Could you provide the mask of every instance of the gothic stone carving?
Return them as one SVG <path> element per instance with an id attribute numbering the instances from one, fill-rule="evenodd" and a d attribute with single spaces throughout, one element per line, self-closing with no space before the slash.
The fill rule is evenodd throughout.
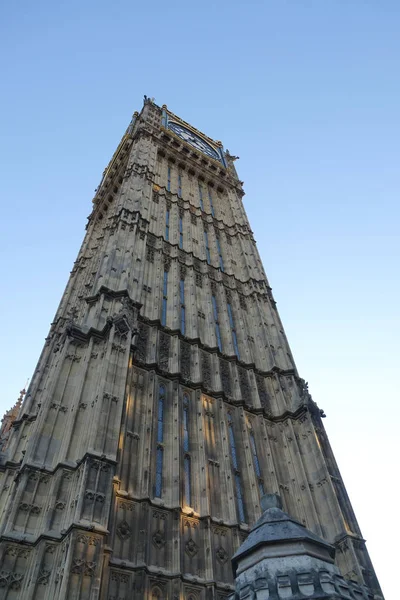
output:
<path id="1" fill-rule="evenodd" d="M 147 353 L 147 347 L 149 335 L 149 326 L 141 322 L 140 322 L 138 326 L 138 334 L 136 348 L 137 346 L 136 353 L 136 357 L 139 361 L 144 362 L 146 361 Z"/>
<path id="2" fill-rule="evenodd" d="M 170 336 L 164 332 L 160 331 L 159 348 L 159 366 L 161 370 L 167 371 L 169 366 L 170 346 Z"/>
<path id="3" fill-rule="evenodd" d="M 190 368 L 191 350 L 191 346 L 187 342 L 181 341 L 180 344 L 181 369 L 181 374 L 184 379 L 190 380 Z"/>
<path id="4" fill-rule="evenodd" d="M 204 351 L 201 351 L 201 358 L 202 374 L 203 384 L 206 389 L 211 389 L 212 387 L 211 363 L 210 355 Z"/>
<path id="5" fill-rule="evenodd" d="M 221 377 L 222 387 L 225 393 L 230 396 L 232 395 L 231 377 L 229 363 L 224 359 L 220 358 L 220 363 Z"/>

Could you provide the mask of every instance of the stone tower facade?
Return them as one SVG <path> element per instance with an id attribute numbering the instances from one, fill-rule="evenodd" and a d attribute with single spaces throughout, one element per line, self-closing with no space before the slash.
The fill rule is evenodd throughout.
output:
<path id="1" fill-rule="evenodd" d="M 231 559 L 261 514 L 260 499 L 265 493 L 279 493 L 288 514 L 336 547 L 337 565 L 343 575 L 379 593 L 379 585 L 321 421 L 321 413 L 297 372 L 243 206 L 243 190 L 234 167 L 235 158 L 218 143 L 147 98 L 140 114 L 136 112 L 98 186 L 86 234 L 27 393 L 1 444 L 0 599 L 95 600 L 224 600 L 234 591 Z"/>

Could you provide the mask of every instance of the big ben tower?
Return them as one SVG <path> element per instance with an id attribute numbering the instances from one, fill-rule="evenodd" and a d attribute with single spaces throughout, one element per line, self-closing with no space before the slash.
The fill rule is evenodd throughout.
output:
<path id="1" fill-rule="evenodd" d="M 379 594 L 379 586 L 321 420 L 321 413 L 296 369 L 242 202 L 244 193 L 228 150 L 147 97 L 140 115 L 136 112 L 98 186 L 82 245 L 26 395 L 3 423 L 1 457 L 0 599 L 13 600 L 223 600 L 233 592 L 233 579 L 230 560 L 261 513 L 261 495 L 279 493 L 288 514 L 336 547 L 336 562 L 342 574 Z"/>

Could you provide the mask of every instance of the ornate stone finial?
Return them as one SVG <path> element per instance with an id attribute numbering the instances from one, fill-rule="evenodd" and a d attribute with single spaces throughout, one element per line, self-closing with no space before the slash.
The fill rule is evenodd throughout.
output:
<path id="1" fill-rule="evenodd" d="M 28 378 L 26 385 L 20 392 L 20 394 L 15 405 L 12 408 L 7 414 L 14 420 L 17 418 L 19 410 L 21 407 L 24 397 L 26 393 L 26 388 L 28 384 L 29 380 Z"/>
<path id="2" fill-rule="evenodd" d="M 22 401 L 26 393 L 26 391 L 25 387 L 20 391 L 20 395 L 17 401 L 17 404 L 22 404 Z"/>
<path id="3" fill-rule="evenodd" d="M 233 162 L 239 159 L 239 157 L 234 155 L 231 155 L 228 149 L 226 151 L 226 155 L 227 159 Z"/>
<path id="4" fill-rule="evenodd" d="M 162 109 L 163 109 L 167 110 L 167 106 L 168 105 L 164 104 L 162 105 Z"/>
<path id="5" fill-rule="evenodd" d="M 0 451 L 4 451 L 6 449 L 10 432 L 12 425 L 17 418 L 23 401 L 23 399 L 26 393 L 26 388 L 29 380 L 28 378 L 26 386 L 20 391 L 20 394 L 14 406 L 5 413 L 1 421 L 0 426 Z"/>
<path id="6" fill-rule="evenodd" d="M 264 513 L 267 509 L 273 508 L 277 508 L 282 509 L 282 504 L 281 497 L 277 494 L 264 494 L 261 499 L 261 507 Z"/>

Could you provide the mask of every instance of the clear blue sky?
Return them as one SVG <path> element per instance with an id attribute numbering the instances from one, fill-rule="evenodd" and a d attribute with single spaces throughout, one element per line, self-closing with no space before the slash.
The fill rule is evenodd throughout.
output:
<path id="1" fill-rule="evenodd" d="M 2 410 L 13 404 L 26 378 L 31 376 L 83 236 L 84 227 L 96 186 L 133 113 L 141 109 L 143 93 L 153 97 L 240 156 L 237 167 L 246 189 L 245 204 L 301 376 L 308 380 L 311 393 L 328 415 L 325 423 L 387 600 L 396 600 L 397 541 L 394 537 L 399 493 L 397 424 L 399 416 L 398 364 L 399 360 L 399 208 L 400 2 L 379 0 L 280 0 L 257 2 L 149 2 L 107 1 L 22 1 L 2 5 L 0 17 L 1 107 L 0 155 L 2 210 L 0 238 L 2 260 L 1 295 L 2 334 L 7 348 L 1 358 Z"/>

